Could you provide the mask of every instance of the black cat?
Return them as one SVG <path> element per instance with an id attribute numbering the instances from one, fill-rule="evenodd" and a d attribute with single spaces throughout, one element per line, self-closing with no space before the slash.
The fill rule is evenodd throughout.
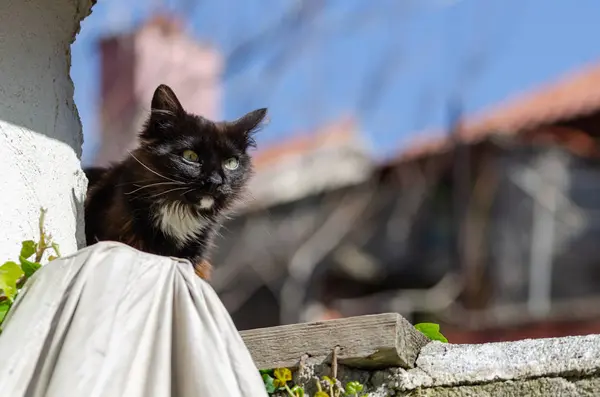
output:
<path id="1" fill-rule="evenodd" d="M 252 171 L 252 162 L 247 150 L 255 144 L 253 135 L 265 117 L 268 109 L 257 109 L 234 121 L 214 122 L 186 112 L 172 90 L 167 85 L 160 85 L 153 95 L 151 113 L 140 135 L 140 145 L 122 161 L 107 168 L 89 168 L 85 170 L 89 183 L 85 207 L 86 238 L 88 245 L 104 240 L 119 241 L 146 252 L 189 259 L 201 277 L 208 279 L 210 274 L 208 256 L 214 235 L 220 226 L 226 213 L 242 195 Z"/>

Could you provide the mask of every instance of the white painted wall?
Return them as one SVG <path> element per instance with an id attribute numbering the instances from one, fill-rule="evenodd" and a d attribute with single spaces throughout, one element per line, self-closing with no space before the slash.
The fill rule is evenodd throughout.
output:
<path id="1" fill-rule="evenodd" d="M 87 181 L 80 167 L 82 139 L 81 126 L 73 99 L 74 87 L 69 75 L 70 65 L 70 45 L 79 29 L 80 20 L 90 12 L 91 0 L 0 0 L 0 263 L 9 259 L 16 259 L 22 239 L 38 239 L 37 226 L 40 205 L 48 208 L 47 227 L 61 247 L 64 254 L 72 252 L 84 244 L 83 203 Z"/>

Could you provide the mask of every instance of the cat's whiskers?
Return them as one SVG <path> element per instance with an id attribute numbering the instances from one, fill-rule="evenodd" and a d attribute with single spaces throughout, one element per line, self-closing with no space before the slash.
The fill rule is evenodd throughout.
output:
<path id="1" fill-rule="evenodd" d="M 162 185 L 178 185 L 178 183 L 172 182 L 156 182 L 158 183 L 153 183 L 142 186 L 130 192 L 125 193 L 123 194 L 127 195 L 133 194 L 143 189 L 150 187 Z M 134 184 L 134 186 L 138 186 L 140 185 Z"/>
<path id="2" fill-rule="evenodd" d="M 180 187 L 164 191 L 148 197 L 151 199 L 154 199 L 174 191 L 186 189 L 189 187 L 187 186 L 183 187 Z"/>
<path id="3" fill-rule="evenodd" d="M 153 183 L 155 182 L 154 178 L 153 180 L 149 180 L 145 179 L 147 180 L 129 181 L 121 183 L 114 185 L 117 187 L 121 187 L 131 185 L 135 185 L 133 186 L 139 187 L 146 183 Z"/>
<path id="4" fill-rule="evenodd" d="M 191 192 L 195 190 L 195 188 L 192 188 L 180 194 L 182 197 Z"/>
<path id="5" fill-rule="evenodd" d="M 137 158 L 132 152 L 133 151 L 128 151 L 129 153 L 135 160 L 149 171 L 153 173 L 158 176 L 175 183 L 180 184 L 185 184 L 185 182 L 175 180 L 167 177 L 153 170 L 146 165 Z"/>

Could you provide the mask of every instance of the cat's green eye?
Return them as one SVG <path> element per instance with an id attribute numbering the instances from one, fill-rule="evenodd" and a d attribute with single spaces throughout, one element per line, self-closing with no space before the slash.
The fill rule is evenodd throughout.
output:
<path id="1" fill-rule="evenodd" d="M 199 161 L 199 157 L 197 153 L 191 150 L 185 150 L 183 153 L 183 158 L 188 161 L 193 162 L 197 162 Z"/>
<path id="2" fill-rule="evenodd" d="M 239 160 L 233 157 L 228 159 L 223 163 L 223 164 L 226 169 L 230 170 L 234 170 L 238 168 L 239 166 Z"/>

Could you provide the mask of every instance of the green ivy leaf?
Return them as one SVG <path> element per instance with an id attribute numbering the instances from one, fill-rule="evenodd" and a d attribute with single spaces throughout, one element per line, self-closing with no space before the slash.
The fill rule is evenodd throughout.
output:
<path id="1" fill-rule="evenodd" d="M 330 397 L 327 392 L 321 391 L 317 391 L 314 396 L 315 397 Z"/>
<path id="2" fill-rule="evenodd" d="M 5 300 L 1 302 L 0 303 L 0 325 L 4 320 L 12 304 L 9 300 Z"/>
<path id="3" fill-rule="evenodd" d="M 355 381 L 350 381 L 352 382 L 347 383 L 345 389 L 345 396 L 354 396 L 363 391 L 364 386 L 359 382 Z"/>
<path id="4" fill-rule="evenodd" d="M 16 283 L 24 274 L 20 266 L 16 262 L 9 261 L 0 266 L 0 289 L 9 300 L 13 299 L 17 292 L 17 288 Z"/>
<path id="5" fill-rule="evenodd" d="M 35 241 L 31 240 L 27 240 L 22 242 L 22 246 L 20 254 L 20 256 L 26 259 L 30 258 L 36 252 L 37 248 L 37 244 Z"/>
<path id="6" fill-rule="evenodd" d="M 440 331 L 440 325 L 433 323 L 419 323 L 414 326 L 417 330 L 421 332 L 430 339 L 440 341 L 444 343 L 448 343 L 448 341 Z"/>
<path id="7" fill-rule="evenodd" d="M 21 265 L 21 267 L 26 277 L 28 278 L 36 272 L 41 266 L 39 263 L 30 261 L 22 256 L 19 257 L 19 258 Z"/>
<path id="8" fill-rule="evenodd" d="M 274 384 L 274 378 L 270 376 L 271 375 L 264 373 L 266 374 L 262 374 L 262 378 L 267 392 L 268 393 L 270 394 L 275 392 L 276 388 Z"/>

